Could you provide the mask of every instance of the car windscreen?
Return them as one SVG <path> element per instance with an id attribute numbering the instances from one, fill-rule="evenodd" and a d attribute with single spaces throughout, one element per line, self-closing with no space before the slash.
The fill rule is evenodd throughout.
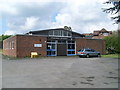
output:
<path id="1" fill-rule="evenodd" d="M 85 51 L 90 52 L 92 51 L 89 49 L 85 49 Z"/>
<path id="2" fill-rule="evenodd" d="M 81 52 L 85 50 L 83 49 L 78 50 Z"/>

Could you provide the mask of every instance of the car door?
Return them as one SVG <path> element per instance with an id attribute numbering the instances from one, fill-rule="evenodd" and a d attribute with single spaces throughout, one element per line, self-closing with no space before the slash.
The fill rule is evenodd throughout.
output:
<path id="1" fill-rule="evenodd" d="M 90 50 L 93 52 L 93 56 L 97 56 L 97 52 L 94 50 Z"/>
<path id="2" fill-rule="evenodd" d="M 86 51 L 88 55 L 89 54 L 91 56 L 93 56 L 93 51 L 92 53 L 91 49 L 87 49 Z"/>
<path id="3" fill-rule="evenodd" d="M 90 52 L 90 56 L 94 56 L 95 52 L 94 54 L 94 50 L 91 49 Z"/>

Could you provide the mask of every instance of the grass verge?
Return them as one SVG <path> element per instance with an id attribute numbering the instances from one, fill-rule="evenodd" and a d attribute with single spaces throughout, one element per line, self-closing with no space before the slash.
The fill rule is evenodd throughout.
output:
<path id="1" fill-rule="evenodd" d="M 120 54 L 110 54 L 106 55 L 101 55 L 102 57 L 109 58 L 116 58 L 116 59 L 120 58 Z"/>

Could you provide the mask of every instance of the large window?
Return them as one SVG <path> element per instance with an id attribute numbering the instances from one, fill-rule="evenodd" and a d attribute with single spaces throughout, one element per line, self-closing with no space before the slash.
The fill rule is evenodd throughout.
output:
<path id="1" fill-rule="evenodd" d="M 71 41 L 67 41 L 67 56 L 75 55 L 75 41 L 69 40 Z"/>
<path id="2" fill-rule="evenodd" d="M 49 31 L 49 35 L 53 35 L 53 31 Z"/>
<path id="3" fill-rule="evenodd" d="M 47 49 L 55 49 L 55 44 L 47 44 Z"/>
<path id="4" fill-rule="evenodd" d="M 68 36 L 67 33 L 67 31 L 63 31 L 63 36 Z"/>
<path id="5" fill-rule="evenodd" d="M 54 40 L 48 40 L 47 43 L 47 56 L 56 56 L 56 41 Z"/>
<path id="6" fill-rule="evenodd" d="M 14 44 L 15 46 L 14 41 L 10 41 L 8 42 L 7 42 L 3 48 L 6 49 L 14 49 L 15 48 Z"/>
<path id="7" fill-rule="evenodd" d="M 67 37 L 72 35 L 70 31 L 58 30 L 51 30 L 53 31 L 49 31 L 49 36 L 67 36 Z"/>
<path id="8" fill-rule="evenodd" d="M 56 56 L 55 52 L 57 51 L 47 51 L 47 56 Z"/>
<path id="9" fill-rule="evenodd" d="M 75 49 L 75 44 L 68 44 L 68 49 Z"/>

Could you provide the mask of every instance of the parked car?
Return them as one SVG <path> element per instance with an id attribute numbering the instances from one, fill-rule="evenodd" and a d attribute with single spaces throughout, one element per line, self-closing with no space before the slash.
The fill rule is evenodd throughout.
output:
<path id="1" fill-rule="evenodd" d="M 81 57 L 85 57 L 89 58 L 91 56 L 95 56 L 100 57 L 100 52 L 94 50 L 89 48 L 82 48 L 84 49 L 80 49 L 77 53 L 78 56 Z"/>

